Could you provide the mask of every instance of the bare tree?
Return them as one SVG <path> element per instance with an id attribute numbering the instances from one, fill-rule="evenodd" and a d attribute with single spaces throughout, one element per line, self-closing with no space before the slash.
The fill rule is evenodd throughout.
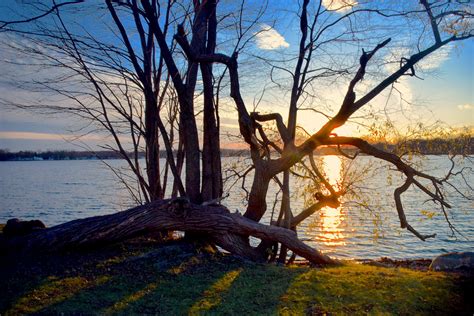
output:
<path id="1" fill-rule="evenodd" d="M 288 72 L 291 82 L 287 120 L 279 113 L 250 112 L 243 98 L 239 64 L 239 55 L 252 35 L 241 26 L 236 47 L 228 54 L 219 51 L 217 42 L 218 26 L 218 1 L 194 1 L 192 6 L 169 1 L 163 6 L 156 1 L 105 1 L 107 11 L 113 22 L 113 31 L 117 32 L 123 45 L 114 50 L 126 58 L 127 71 L 119 72 L 139 87 L 144 104 L 144 125 L 148 163 L 147 167 L 150 201 L 162 196 L 160 182 L 150 183 L 151 179 L 157 179 L 158 129 L 167 152 L 169 168 L 178 184 L 181 199 L 158 201 L 107 217 L 91 218 L 64 224 L 27 237 L 4 241 L 4 247 L 18 246 L 58 248 L 119 240 L 150 229 L 175 229 L 209 234 L 218 245 L 231 252 L 254 259 L 268 259 L 268 248 L 277 249 L 280 243 L 280 261 L 285 262 L 288 249 L 316 263 L 334 263 L 332 259 L 296 239 L 295 227 L 323 206 L 337 207 L 342 194 L 329 183 L 314 161 L 313 152 L 320 146 L 350 146 L 365 154 L 392 164 L 406 179 L 394 192 L 394 199 L 401 226 L 423 240 L 435 236 L 419 232 L 407 222 L 401 196 L 412 185 L 445 212 L 450 206 L 440 188 L 450 180 L 453 169 L 443 178 L 437 178 L 417 170 L 395 154 L 381 150 L 361 138 L 336 135 L 333 130 L 346 124 L 350 118 L 403 76 L 415 76 L 418 63 L 446 45 L 473 37 L 471 7 L 460 1 L 441 2 L 413 1 L 397 8 L 384 4 L 343 2 L 340 7 L 326 6 L 320 1 L 303 0 L 299 10 L 299 48 L 291 70 L 272 64 L 272 69 Z M 217 103 L 215 99 L 214 70 L 216 65 L 223 67 L 228 75 L 230 94 L 236 109 L 241 137 L 249 148 L 252 161 L 253 179 L 244 216 L 229 213 L 225 207 L 213 204 L 222 196 L 222 181 Z M 302 139 L 297 139 L 298 113 L 312 93 L 312 85 L 323 80 L 335 80 L 339 78 L 346 83 L 345 95 L 335 115 L 327 115 L 327 121 L 318 131 Z M 378 22 L 407 21 L 418 26 L 417 45 L 414 52 L 398 60 L 398 65 L 387 74 L 371 75 L 371 65 L 393 40 L 384 30 L 368 29 L 361 21 L 372 20 Z M 55 14 L 61 27 L 61 37 L 70 45 L 67 50 L 78 63 L 82 73 L 93 86 L 94 96 L 102 107 L 100 122 L 118 139 L 104 105 L 113 103 L 113 92 L 90 71 L 89 63 L 77 47 L 82 43 L 80 38 L 74 37 L 59 13 L 60 9 L 57 5 L 45 13 Z M 327 189 L 316 196 L 316 203 L 296 214 L 292 212 L 290 201 L 290 178 L 296 164 L 300 164 Z M 179 106 L 179 135 L 184 155 L 174 160 L 169 130 L 165 128 L 160 115 L 161 104 L 167 93 L 160 94 L 162 78 L 169 78 Z M 357 43 L 362 52 L 356 57 L 357 65 L 330 65 L 323 67 L 317 58 L 327 45 L 340 42 Z M 276 181 L 281 188 L 280 216 L 273 226 L 258 224 L 267 210 L 267 195 L 271 181 Z M 200 144 L 196 116 L 195 101 L 199 70 L 201 75 L 204 100 L 202 170 L 200 166 Z M 135 49 L 126 26 L 131 22 L 135 26 L 141 46 Z M 185 158 L 185 185 L 179 185 L 180 166 Z M 170 16 L 179 23 L 172 38 L 169 30 Z M 264 124 L 274 124 L 277 137 L 269 137 Z M 360 88 L 362 80 L 369 75 L 372 80 L 366 91 Z M 258 247 L 250 245 L 248 235 L 262 239 Z M 10 29 L 17 22 L 3 22 L 2 30 Z M 121 107 L 115 105 L 114 110 L 120 113 Z M 311 104 L 314 110 L 319 111 L 317 104 Z M 109 54 L 109 49 L 103 49 L 102 54 Z M 46 15 L 40 14 L 35 19 L 41 19 Z M 111 63 L 110 68 L 116 70 L 116 65 Z M 256 24 L 252 21 L 247 30 Z"/>

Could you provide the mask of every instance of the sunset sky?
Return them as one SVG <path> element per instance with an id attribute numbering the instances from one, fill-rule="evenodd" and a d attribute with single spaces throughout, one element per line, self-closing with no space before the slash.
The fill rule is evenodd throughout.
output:
<path id="1" fill-rule="evenodd" d="M 438 52 L 420 65 L 425 70 L 421 75 L 423 80 L 404 76 L 396 85 L 397 89 L 403 93 L 403 99 L 409 102 L 411 107 L 422 107 L 423 118 L 431 122 L 438 119 L 454 127 L 474 126 L 474 43 L 472 39 L 455 46 L 449 46 Z M 67 149 L 80 150 L 73 142 L 78 135 L 77 130 L 84 123 L 71 117 L 44 115 L 11 108 L 0 102 L 0 149 L 7 149 L 12 151 L 25 150 Z M 284 11 L 286 1 L 272 1 L 266 14 L 255 30 L 266 30 L 255 37 L 249 45 L 248 51 L 260 56 L 286 56 L 297 51 L 299 38 L 298 25 L 295 21 L 295 13 L 298 8 L 295 2 L 292 8 Z M 17 88 L 8 81 L 12 72 L 17 72 L 10 62 L 14 59 L 14 54 L 6 49 L 2 42 L 11 41 L 13 35 L 0 34 L 0 72 L 3 76 L 0 80 L 0 96 L 5 99 L 28 99 L 28 93 Z M 269 96 L 265 96 L 258 109 L 263 112 L 276 111 L 287 114 L 287 93 L 272 90 Z M 243 94 L 250 110 L 254 100 L 269 80 L 268 74 L 263 73 L 258 79 L 259 84 L 243 85 Z M 329 86 L 319 91 L 326 103 L 339 104 L 346 90 L 339 86 Z M 324 122 L 323 118 L 302 112 L 299 117 L 299 124 L 310 132 L 315 132 Z M 8 0 L 0 4 L 0 20 L 7 21 L 16 16 L 11 12 L 21 10 L 16 1 Z M 228 109 L 221 112 L 223 129 L 236 130 L 236 116 L 230 104 Z M 104 141 L 104 135 L 90 134 L 80 140 L 93 146 Z M 404 51 L 398 47 L 389 45 L 385 51 L 380 53 L 383 60 L 385 54 L 394 56 Z M 388 92 L 374 100 L 374 107 L 381 106 L 387 102 Z M 341 134 L 354 133 L 356 128 L 350 126 L 340 130 Z M 322 4 L 329 8 L 336 3 L 325 0 Z M 359 57 L 352 52 L 347 52 L 352 60 Z M 369 87 L 372 82 L 370 78 L 366 78 L 364 83 Z M 28 75 L 28 67 L 20 71 Z M 404 36 L 403 31 L 393 36 Z M 397 102 L 392 95 L 390 102 Z M 352 0 L 354 7 L 360 4 Z M 384 71 L 390 71 L 388 65 Z M 29 16 L 26 10 L 23 15 Z"/>

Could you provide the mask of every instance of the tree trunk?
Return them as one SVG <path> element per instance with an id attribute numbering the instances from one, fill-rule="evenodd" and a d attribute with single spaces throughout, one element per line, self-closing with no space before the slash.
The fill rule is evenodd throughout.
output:
<path id="1" fill-rule="evenodd" d="M 185 135 L 184 142 L 186 174 L 186 191 L 187 195 L 192 202 L 197 203 L 202 201 L 200 186 L 201 178 L 199 141 L 198 134 L 194 112 L 194 96 L 198 73 L 199 63 L 189 61 L 186 79 L 186 94 L 187 102 L 181 105 L 181 116 Z M 195 4 L 195 14 L 192 29 L 192 34 L 191 47 L 198 53 L 203 53 L 205 48 L 205 44 L 207 36 L 206 29 L 207 12 L 204 8 L 204 5 L 197 2 Z"/>
<path id="2" fill-rule="evenodd" d="M 280 226 L 289 229 L 291 224 L 292 214 L 291 215 L 290 190 L 289 181 L 290 175 L 289 170 L 283 171 L 283 178 L 282 197 L 280 213 L 283 217 L 283 222 L 277 224 Z M 280 253 L 278 261 L 281 263 L 285 263 L 287 255 L 287 248 L 281 245 L 280 249 Z"/>
<path id="3" fill-rule="evenodd" d="M 212 63 L 201 63 L 200 65 L 203 83 L 204 97 L 203 145 L 202 164 L 202 197 L 203 201 L 213 200 L 221 197 L 223 192 L 220 150 L 219 128 L 217 123 L 218 115 L 217 109 L 214 103 L 213 67 Z M 205 3 L 203 9 L 207 18 L 207 39 L 206 54 L 214 54 L 216 45 L 216 29 L 217 25 L 216 14 L 216 1 L 212 0 Z"/>
<path id="4" fill-rule="evenodd" d="M 158 130 L 156 122 L 156 117 L 158 114 L 156 102 L 151 100 L 152 96 L 147 96 L 145 111 L 145 126 L 146 148 L 146 162 L 148 181 L 150 189 L 149 190 L 150 202 L 161 198 L 162 194 L 162 190 L 160 178 L 159 153 Z"/>
<path id="5" fill-rule="evenodd" d="M 178 176 L 181 177 L 183 165 L 184 163 L 185 154 L 184 149 L 184 133 L 183 133 L 181 128 L 180 127 L 178 136 L 179 138 L 178 143 L 178 147 L 176 152 L 177 170 Z M 175 177 L 173 181 L 173 187 L 171 196 L 172 198 L 176 198 L 178 194 L 178 179 Z"/>
<path id="6" fill-rule="evenodd" d="M 204 87 L 204 106 L 203 139 L 202 170 L 202 197 L 203 201 L 213 200 L 222 196 L 222 178 L 220 154 L 220 150 L 219 131 L 217 125 L 215 113 L 212 77 L 212 65 L 202 64 L 201 69 Z"/>
<path id="7" fill-rule="evenodd" d="M 194 116 L 193 102 L 190 100 L 186 106 L 182 106 L 181 117 L 181 126 L 185 126 L 184 131 L 184 141 L 185 163 L 185 184 L 187 196 L 194 202 L 200 202 L 200 159 L 199 142 L 196 123 Z"/>
<path id="8" fill-rule="evenodd" d="M 264 214 L 267 208 L 266 198 L 270 180 L 265 169 L 264 168 L 261 161 L 255 163 L 255 170 L 254 177 L 251 189 L 249 196 L 249 200 L 247 209 L 244 216 L 254 221 L 260 221 Z"/>
<path id="9" fill-rule="evenodd" d="M 152 202 L 148 204 L 113 214 L 80 219 L 35 232 L 25 236 L 8 238 L 0 236 L 0 249 L 2 253 L 42 252 L 96 246 L 124 240 L 151 230 L 172 230 L 189 231 L 208 234 L 214 237 L 216 244 L 229 251 L 256 260 L 251 252 L 245 254 L 249 246 L 237 241 L 242 239 L 239 235 L 255 237 L 279 242 L 286 246 L 297 254 L 316 264 L 332 264 L 338 262 L 301 242 L 293 231 L 279 227 L 263 225 L 250 220 L 238 214 L 230 213 L 224 206 L 207 206 L 192 204 L 184 199 L 173 199 Z M 233 244 L 236 240 L 239 244 Z"/>

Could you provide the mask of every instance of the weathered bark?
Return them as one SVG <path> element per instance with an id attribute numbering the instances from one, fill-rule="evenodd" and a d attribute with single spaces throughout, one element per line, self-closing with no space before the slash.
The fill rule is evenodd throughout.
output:
<path id="1" fill-rule="evenodd" d="M 247 254 L 249 246 L 231 243 L 240 240 L 239 235 L 252 236 L 262 239 L 280 242 L 297 254 L 316 264 L 323 264 L 336 263 L 336 261 L 300 241 L 294 232 L 284 228 L 259 224 L 240 215 L 231 213 L 223 206 L 207 206 L 192 204 L 183 199 L 174 199 L 154 202 L 114 214 L 80 219 L 32 233 L 26 236 L 0 239 L 0 250 L 4 253 L 37 252 L 54 251 L 102 245 L 127 239 L 151 230 L 172 230 L 189 231 L 208 234 L 214 237 L 216 244 L 225 249 L 253 259 L 252 255 Z"/>

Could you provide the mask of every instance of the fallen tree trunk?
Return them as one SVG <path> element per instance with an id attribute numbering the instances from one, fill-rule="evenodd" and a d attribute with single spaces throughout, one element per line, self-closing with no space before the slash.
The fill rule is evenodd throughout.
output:
<path id="1" fill-rule="evenodd" d="M 120 241 L 137 236 L 147 231 L 160 230 L 174 230 L 206 233 L 212 236 L 217 245 L 230 252 L 256 260 L 258 256 L 254 248 L 249 245 L 242 236 L 252 236 L 281 243 L 297 254 L 316 264 L 329 264 L 337 262 L 299 240 L 294 232 L 288 229 L 260 224 L 244 217 L 239 214 L 230 213 L 223 205 L 201 205 L 191 204 L 186 200 L 180 198 L 154 202 L 117 213 L 76 220 L 31 233 L 25 236 L 7 238 L 3 236 L 0 242 L 0 249 L 5 253 L 56 251 L 81 247 L 101 245 Z"/>

